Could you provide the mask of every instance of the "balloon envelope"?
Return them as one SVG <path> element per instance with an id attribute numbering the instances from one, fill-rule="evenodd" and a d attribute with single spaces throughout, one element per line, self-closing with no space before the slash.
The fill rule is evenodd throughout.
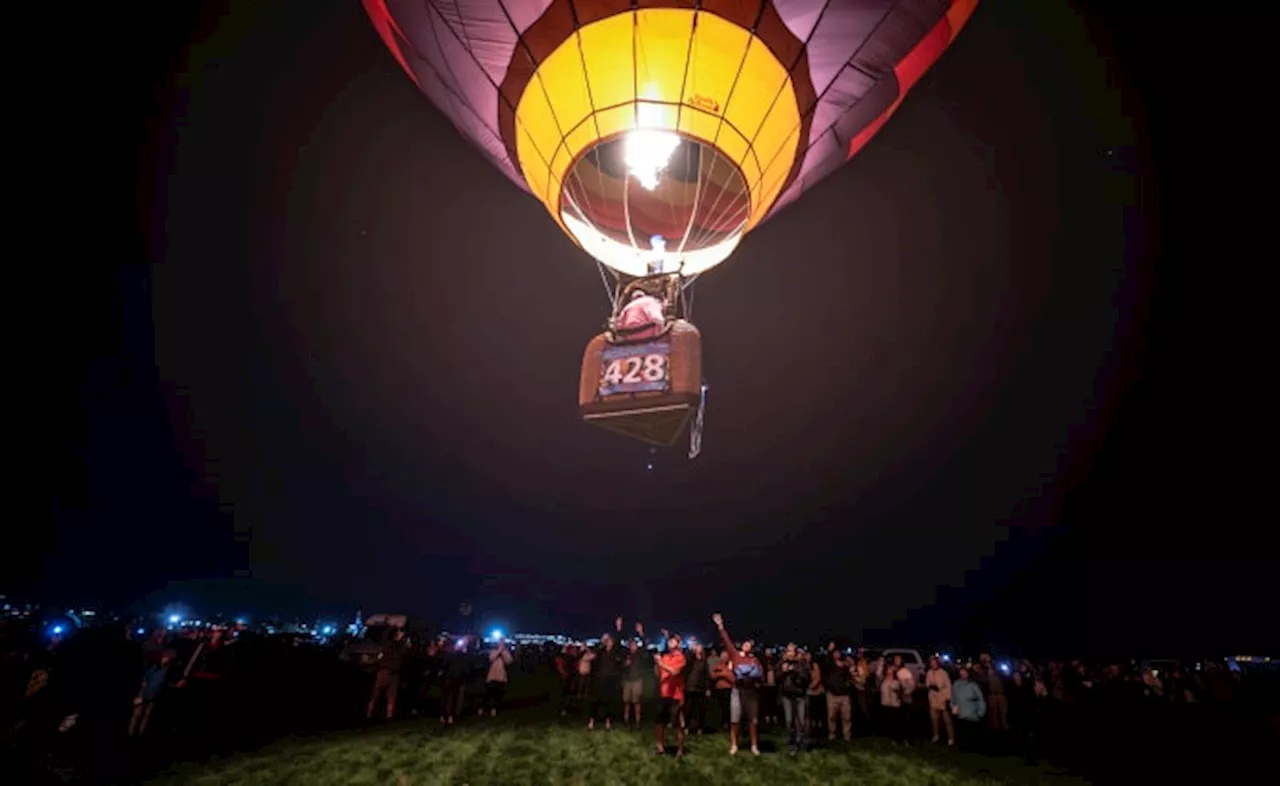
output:
<path id="1" fill-rule="evenodd" d="M 364 6 L 387 46 L 414 82 L 511 180 L 535 196 L 570 237 L 597 260 L 622 273 L 642 276 L 655 259 L 682 261 L 686 275 L 701 272 L 725 260 L 745 234 L 855 154 L 894 112 L 907 92 L 948 46 L 976 8 L 976 0 L 637 0 L 577 0 L 364 0 Z"/>

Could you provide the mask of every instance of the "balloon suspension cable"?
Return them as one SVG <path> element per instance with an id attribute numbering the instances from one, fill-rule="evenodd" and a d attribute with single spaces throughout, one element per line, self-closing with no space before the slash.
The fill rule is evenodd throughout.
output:
<path id="1" fill-rule="evenodd" d="M 611 273 L 605 265 L 597 259 L 596 262 L 598 271 L 608 299 L 610 303 L 611 313 L 616 313 L 618 302 L 617 282 L 616 278 L 611 286 L 610 279 Z"/>
<path id="2" fill-rule="evenodd" d="M 681 284 L 681 292 L 685 314 L 684 318 L 692 323 L 693 315 L 694 298 L 696 294 L 695 284 L 696 284 L 699 274 L 695 274 L 687 278 L 683 278 Z"/>

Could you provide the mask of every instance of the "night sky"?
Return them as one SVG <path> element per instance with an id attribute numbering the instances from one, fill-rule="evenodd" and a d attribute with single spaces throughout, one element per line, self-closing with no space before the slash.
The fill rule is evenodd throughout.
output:
<path id="1" fill-rule="evenodd" d="M 1274 646 L 1277 633 L 1252 611 L 1269 584 L 1244 520 L 1255 480 L 1224 443 L 1248 402 L 1225 395 L 1190 271 L 1203 246 L 1176 234 L 1198 166 L 1186 151 L 1197 130 L 1178 99 L 1195 88 L 1166 76 L 1196 18 L 1164 15 L 1158 24 L 1063 4 L 988 0 L 880 134 L 851 162 L 748 237 L 733 258 L 700 280 L 695 309 L 711 389 L 702 457 L 690 463 L 681 448 L 659 452 L 648 472 L 649 448 L 582 424 L 575 409 L 579 361 L 608 306 L 594 263 L 561 235 L 540 204 L 493 170 L 401 72 L 355 1 L 224 2 L 220 11 L 115 12 L 113 56 L 80 64 L 94 73 L 79 97 L 45 98 L 55 116 L 93 114 L 97 132 L 52 131 L 98 227 L 77 255 L 83 274 L 56 273 L 43 446 L 53 499 L 28 548 L 4 556 L 5 587 L 53 598 L 186 603 L 211 611 L 404 611 L 449 626 L 460 600 L 473 601 L 479 621 L 524 630 L 600 631 L 618 614 L 699 632 L 716 609 L 743 633 L 811 639 L 831 631 L 883 640 L 993 642 L 1035 651 L 1137 650 L 1137 654 Z"/>

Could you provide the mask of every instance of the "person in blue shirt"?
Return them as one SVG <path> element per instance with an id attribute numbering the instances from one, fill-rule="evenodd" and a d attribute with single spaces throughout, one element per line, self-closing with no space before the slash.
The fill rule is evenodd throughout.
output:
<path id="1" fill-rule="evenodd" d="M 970 678 L 969 668 L 960 667 L 958 680 L 952 685 L 951 696 L 953 712 L 957 719 L 956 730 L 961 748 L 971 749 L 980 747 L 982 723 L 987 711 L 986 702 L 979 685 Z"/>
<path id="2" fill-rule="evenodd" d="M 169 671 L 176 655 L 173 650 L 165 650 L 161 656 L 159 662 L 147 668 L 143 675 L 139 692 L 133 701 L 133 710 L 128 729 L 128 736 L 140 736 L 145 734 L 156 701 L 163 692 L 169 681 Z"/>

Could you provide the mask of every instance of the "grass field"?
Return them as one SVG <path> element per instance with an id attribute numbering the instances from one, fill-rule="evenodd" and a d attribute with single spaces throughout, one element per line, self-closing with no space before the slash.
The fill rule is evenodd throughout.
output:
<path id="1" fill-rule="evenodd" d="M 895 749 L 885 741 L 871 739 L 819 748 L 792 759 L 785 754 L 785 740 L 775 732 L 762 735 L 762 755 L 756 758 L 748 752 L 728 757 L 726 733 L 690 740 L 684 760 L 654 755 L 651 726 L 642 732 L 586 730 L 575 724 L 505 718 L 468 719 L 466 724 L 444 729 L 437 721 L 405 721 L 388 726 L 305 739 L 284 740 L 256 752 L 200 764 L 178 765 L 154 782 L 238 786 L 253 784 L 385 784 L 389 786 L 566 784 L 618 785 L 682 784 L 795 786 L 799 784 L 902 784 L 1081 783 L 1049 769 L 1027 765 L 1017 759 L 985 757 L 932 748 Z"/>

